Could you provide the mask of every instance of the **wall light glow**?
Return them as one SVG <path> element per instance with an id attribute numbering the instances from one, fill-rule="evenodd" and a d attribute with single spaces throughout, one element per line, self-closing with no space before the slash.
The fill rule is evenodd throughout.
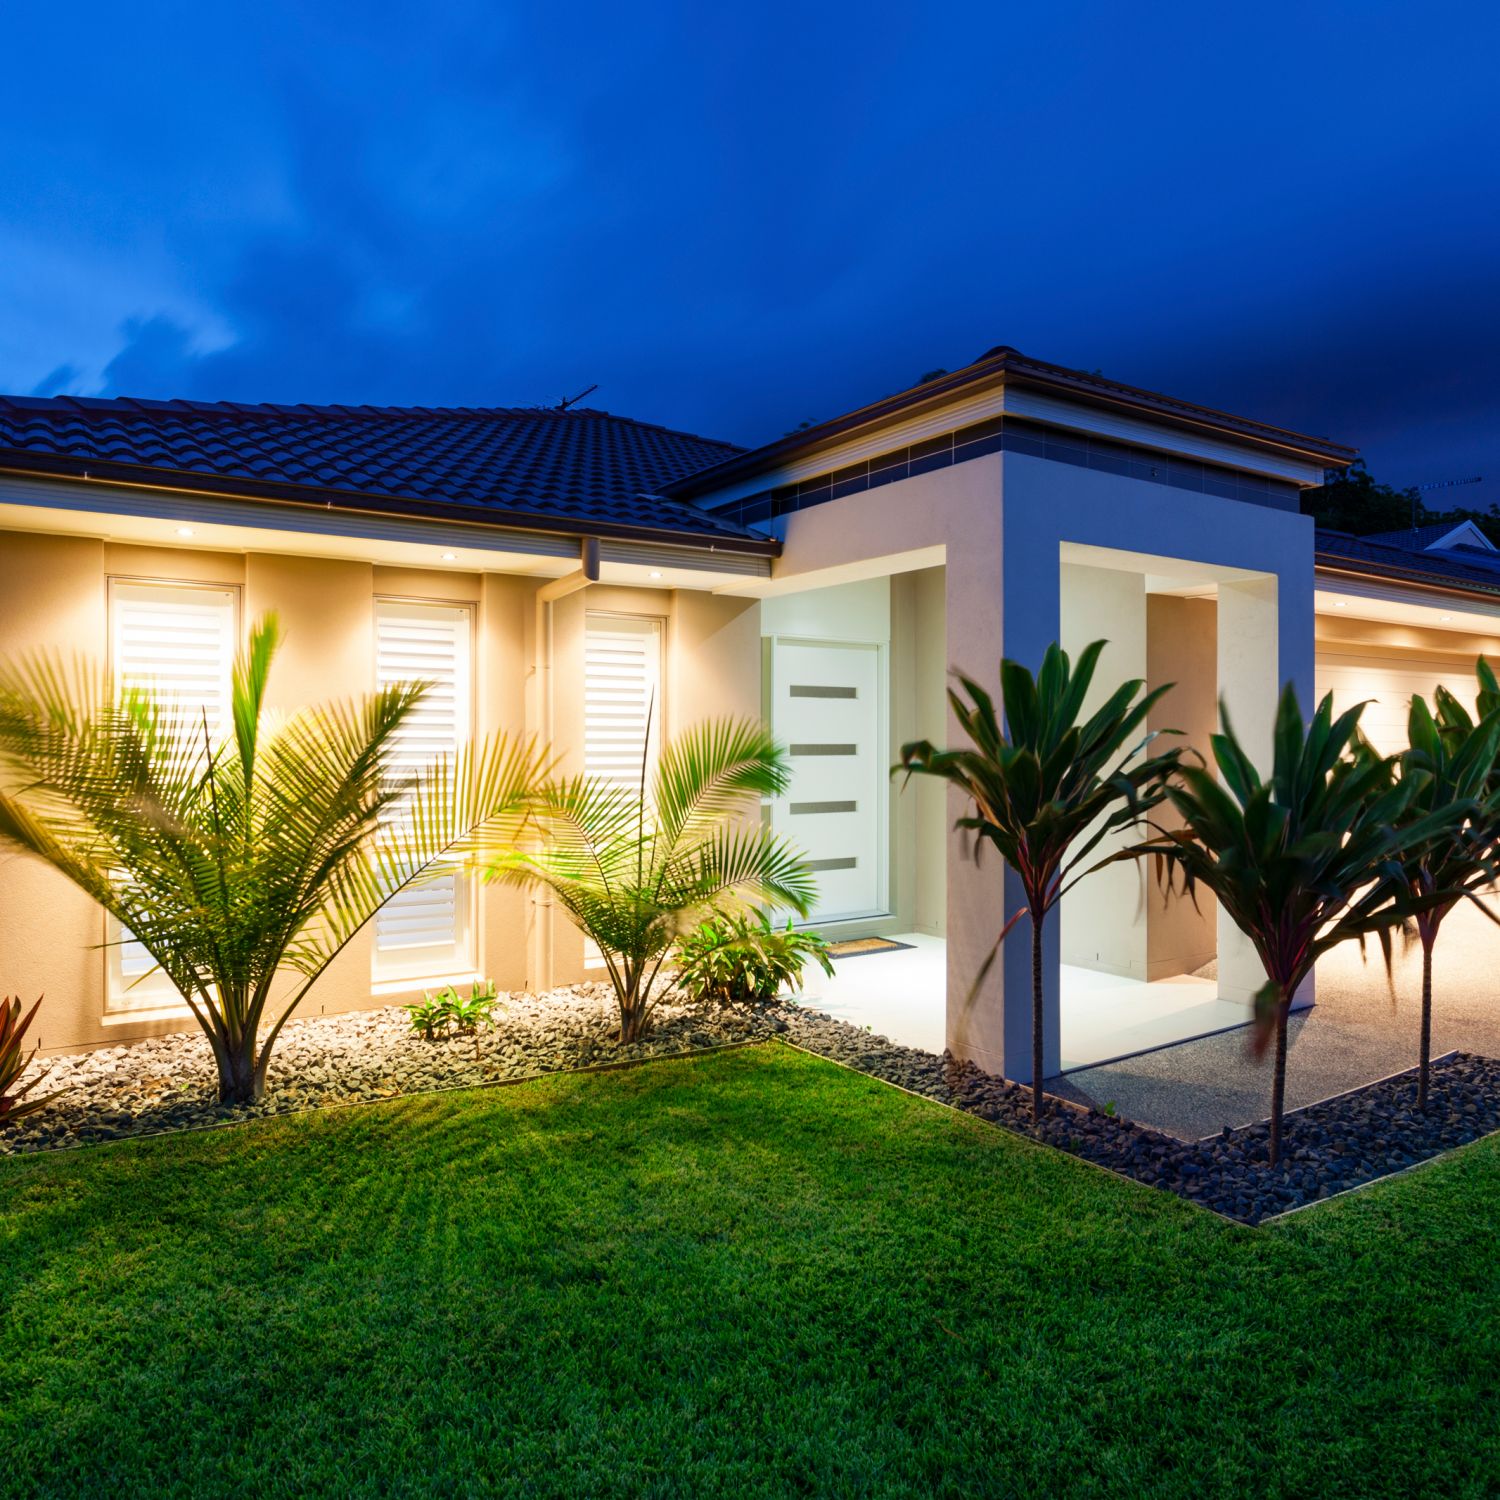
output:
<path id="1" fill-rule="evenodd" d="M 441 555 L 441 560 L 445 562 L 451 562 L 456 561 L 456 554 L 452 552 L 446 552 Z"/>
<path id="2" fill-rule="evenodd" d="M 194 534 L 192 527 L 182 526 L 176 529 L 176 535 L 181 538 L 191 538 Z"/>

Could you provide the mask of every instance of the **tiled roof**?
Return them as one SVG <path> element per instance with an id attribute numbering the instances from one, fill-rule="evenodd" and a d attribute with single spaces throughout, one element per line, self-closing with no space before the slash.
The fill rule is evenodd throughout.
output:
<path id="1" fill-rule="evenodd" d="M 1471 523 L 1461 521 L 1447 521 L 1369 535 L 1364 539 L 1419 551 L 1429 548 L 1456 532 L 1464 532 Z M 1459 545 L 1473 545 L 1471 542 Z"/>
<path id="2" fill-rule="evenodd" d="M 1422 584 L 1471 593 L 1500 594 L 1500 554 L 1469 548 L 1424 551 L 1414 547 L 1398 546 L 1377 537 L 1357 537 L 1346 533 L 1318 530 L 1316 541 L 1316 562 L 1320 566 L 1363 575 Z"/>
<path id="3" fill-rule="evenodd" d="M 641 530 L 730 543 L 751 539 L 742 527 L 659 493 L 665 484 L 739 453 L 735 446 L 592 410 L 275 405 L 173 400 L 0 397 L 0 468 L 126 480 L 247 495 L 425 514 L 465 514 L 502 524 L 625 535 Z"/>

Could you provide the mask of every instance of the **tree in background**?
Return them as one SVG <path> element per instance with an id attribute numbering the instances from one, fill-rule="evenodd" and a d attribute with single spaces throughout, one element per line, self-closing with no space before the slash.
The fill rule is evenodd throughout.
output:
<path id="1" fill-rule="evenodd" d="M 1313 516 L 1319 528 L 1359 535 L 1398 531 L 1438 523 L 1459 524 L 1466 520 L 1474 522 L 1493 542 L 1500 538 L 1500 514 L 1495 507 L 1482 511 L 1460 507 L 1440 511 L 1427 507 L 1415 486 L 1399 490 L 1375 480 L 1362 459 L 1358 459 L 1346 470 L 1327 470 L 1324 485 L 1302 492 L 1301 513 Z"/>

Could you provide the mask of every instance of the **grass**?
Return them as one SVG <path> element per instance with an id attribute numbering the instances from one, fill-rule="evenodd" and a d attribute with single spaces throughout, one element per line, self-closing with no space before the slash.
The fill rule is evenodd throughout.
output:
<path id="1" fill-rule="evenodd" d="M 1495 1140 L 1268 1229 L 1248 1230 L 821 1061 L 774 1046 L 488 1092 L 424 1098 L 1 1164 L 0 1493 L 210 1496 L 223 1494 L 1006 1495 L 1493 1494 L 1500 1483 L 1495 1412 L 1500 1354 L 1500 1151 Z"/>

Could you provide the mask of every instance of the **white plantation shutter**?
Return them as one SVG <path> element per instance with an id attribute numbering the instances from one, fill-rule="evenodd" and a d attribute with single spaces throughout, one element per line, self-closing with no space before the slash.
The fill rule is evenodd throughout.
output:
<path id="1" fill-rule="evenodd" d="M 393 768 L 405 775 L 423 769 L 441 754 L 452 754 L 468 743 L 472 733 L 472 667 L 471 616 L 469 608 L 380 600 L 376 609 L 376 677 L 378 688 L 419 680 L 430 684 L 427 694 L 396 735 Z M 454 876 L 402 892 L 383 907 L 375 919 L 375 973 L 381 980 L 436 978 L 473 969 L 470 912 L 473 897 L 466 881 Z"/>
<path id="2" fill-rule="evenodd" d="M 588 775 L 636 788 L 640 781 L 644 748 L 648 787 L 660 738 L 661 700 L 661 620 L 651 618 L 619 616 L 591 612 L 587 615 L 585 650 L 585 769 Z M 650 717 L 650 746 L 645 745 Z"/>
<path id="3" fill-rule="evenodd" d="M 585 621 L 585 773 L 636 790 L 640 785 L 644 753 L 647 788 L 651 783 L 659 743 L 662 711 L 662 625 L 660 619 L 589 612 Z M 595 943 L 584 940 L 585 968 L 603 968 L 605 962 Z"/>
<path id="4" fill-rule="evenodd" d="M 115 579 L 110 581 L 110 664 L 117 685 L 143 688 L 159 696 L 169 706 L 182 734 L 202 737 L 206 715 L 209 738 L 216 744 L 231 732 L 231 677 L 236 641 L 238 596 L 234 589 L 182 584 L 151 584 Z M 111 1013 L 148 1010 L 182 1002 L 179 995 L 143 948 L 111 919 L 108 950 L 110 975 L 105 1008 Z"/>

